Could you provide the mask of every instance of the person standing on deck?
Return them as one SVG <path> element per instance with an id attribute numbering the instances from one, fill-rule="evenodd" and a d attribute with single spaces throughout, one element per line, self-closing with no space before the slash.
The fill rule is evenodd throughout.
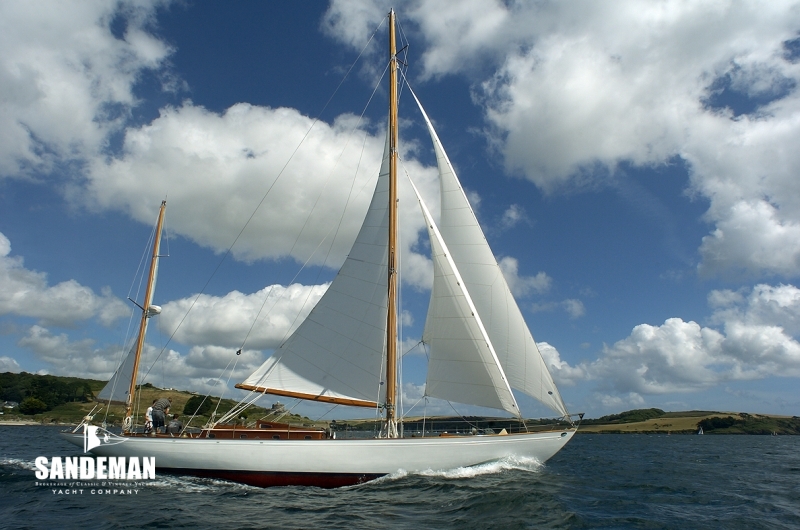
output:
<path id="1" fill-rule="evenodd" d="M 161 398 L 154 402 L 152 407 L 153 409 L 152 413 L 153 419 L 153 428 L 157 434 L 159 427 L 165 427 L 166 418 L 171 406 L 171 398 Z"/>

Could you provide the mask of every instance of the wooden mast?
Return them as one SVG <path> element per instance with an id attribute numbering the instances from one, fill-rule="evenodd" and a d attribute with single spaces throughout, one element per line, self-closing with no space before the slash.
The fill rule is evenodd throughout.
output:
<path id="1" fill-rule="evenodd" d="M 151 261 L 148 278 L 144 301 L 141 307 L 142 313 L 136 346 L 133 365 L 133 370 L 126 405 L 126 413 L 123 427 L 125 432 L 130 432 L 132 425 L 131 418 L 138 371 L 143 348 L 147 324 L 147 319 L 152 315 L 150 310 L 155 279 L 157 268 L 164 217 L 166 205 L 166 199 L 161 204 L 155 234 Z"/>
<path id="2" fill-rule="evenodd" d="M 397 180 L 398 138 L 397 81 L 397 70 L 395 28 L 395 14 L 393 8 L 389 13 L 389 49 L 390 55 L 389 78 L 389 205 L 388 284 L 388 306 L 387 327 L 386 408 L 387 437 L 392 438 L 397 437 L 396 413 L 395 402 L 396 397 L 397 367 L 397 302 Z"/>

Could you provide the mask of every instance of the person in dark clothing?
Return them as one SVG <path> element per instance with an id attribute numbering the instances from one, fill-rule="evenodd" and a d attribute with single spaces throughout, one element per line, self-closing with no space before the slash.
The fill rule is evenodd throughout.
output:
<path id="1" fill-rule="evenodd" d="M 156 433 L 159 432 L 159 428 L 165 426 L 166 419 L 166 415 L 169 411 L 171 404 L 171 399 L 167 398 L 161 398 L 153 404 L 153 409 L 152 413 L 153 419 L 153 429 Z"/>
<path id="2" fill-rule="evenodd" d="M 180 434 L 183 429 L 183 424 L 179 420 L 179 414 L 174 414 L 165 431 L 169 434 Z"/>

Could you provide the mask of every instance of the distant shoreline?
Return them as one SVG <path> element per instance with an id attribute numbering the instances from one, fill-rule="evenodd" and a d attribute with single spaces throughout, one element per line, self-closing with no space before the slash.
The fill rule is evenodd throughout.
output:
<path id="1" fill-rule="evenodd" d="M 619 416 L 631 416 L 629 413 L 585 421 L 579 426 L 577 434 L 629 434 L 652 435 L 699 435 L 699 425 L 704 426 L 703 433 L 708 435 L 723 434 L 746 435 L 800 435 L 800 416 L 765 415 L 729 412 L 716 412 L 686 411 L 663 413 L 659 416 L 637 421 L 626 421 Z M 51 426 L 74 427 L 80 423 L 75 422 L 30 420 L 16 418 L 12 420 L 0 419 L 0 426 Z M 428 422 L 437 421 L 464 421 L 463 418 L 450 417 L 446 418 L 428 418 Z M 406 424 L 421 420 L 406 418 Z M 348 420 L 357 424 L 360 420 Z M 479 419 L 474 417 L 467 420 L 472 421 Z M 612 420 L 599 422 L 607 418 Z M 489 418 L 480 418 L 485 421 Z M 641 411 L 629 411 L 635 413 Z"/>

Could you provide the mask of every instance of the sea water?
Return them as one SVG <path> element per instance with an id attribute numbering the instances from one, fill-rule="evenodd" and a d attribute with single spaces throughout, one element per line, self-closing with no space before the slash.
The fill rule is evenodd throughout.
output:
<path id="1" fill-rule="evenodd" d="M 137 482 L 135 492 L 116 487 L 117 493 L 106 494 L 103 488 L 86 487 L 82 493 L 63 493 L 35 478 L 35 457 L 77 456 L 76 448 L 58 437 L 59 428 L 39 426 L 0 426 L 0 528 L 210 528 L 351 529 L 528 528 L 617 528 L 800 529 L 800 437 L 785 436 L 601 435 L 578 434 L 564 449 L 544 465 L 530 459 L 509 459 L 472 468 L 432 470 L 412 474 L 402 471 L 367 484 L 331 490 L 297 487 L 262 489 L 222 481 L 158 474 L 155 480 Z"/>

